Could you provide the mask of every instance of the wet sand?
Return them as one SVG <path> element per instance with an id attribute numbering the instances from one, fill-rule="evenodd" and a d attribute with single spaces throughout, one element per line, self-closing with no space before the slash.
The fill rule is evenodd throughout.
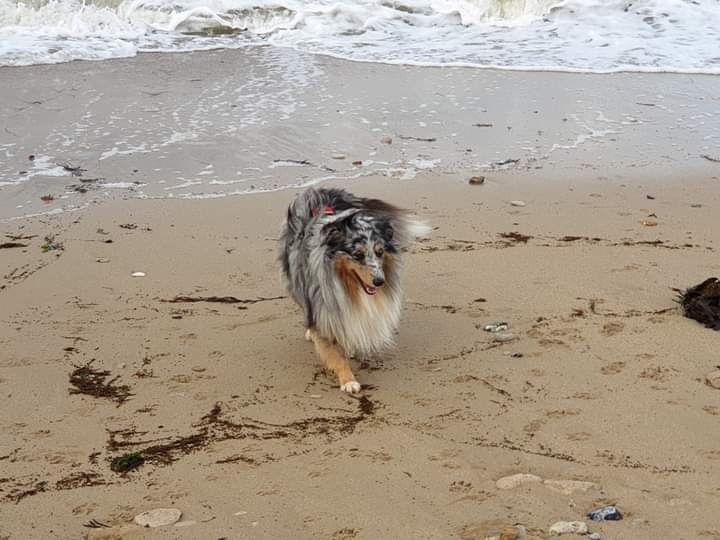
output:
<path id="1" fill-rule="evenodd" d="M 277 233 L 292 190 L 211 200 L 114 200 L 93 202 L 82 211 L 1 222 L 2 241 L 27 245 L 0 249 L 0 406 L 0 537 L 23 538 L 222 538 L 439 538 L 484 539 L 520 523 L 531 538 L 547 538 L 554 522 L 582 520 L 606 539 L 720 538 L 716 515 L 720 497 L 720 455 L 717 448 L 720 391 L 705 384 L 705 376 L 716 367 L 718 334 L 682 317 L 673 291 L 720 273 L 717 254 L 720 166 L 708 160 L 690 158 L 636 169 L 627 164 L 545 165 L 540 169 L 487 169 L 483 186 L 467 185 L 476 168 L 419 173 L 412 182 L 374 174 L 340 185 L 411 208 L 431 222 L 435 231 L 408 254 L 407 297 L 396 349 L 355 367 L 365 389 L 360 400 L 343 394 L 320 368 L 303 334 L 301 313 L 284 295 L 275 258 Z M 169 507 L 181 509 L 185 526 L 143 530 L 127 526 L 140 511 Z M 585 512 L 614 503 L 626 514 L 622 521 L 595 524 L 585 519 Z M 482 327 L 491 321 L 507 321 L 516 340 L 499 344 Z M 138 452 L 146 462 L 124 475 L 112 470 L 113 458 Z M 546 479 L 500 490 L 497 480 L 520 472 Z M 178 297 L 235 297 L 233 303 L 169 301 Z M 143 153 L 132 162 L 140 171 L 153 169 Z M 91 519 L 114 528 L 93 530 Z"/>

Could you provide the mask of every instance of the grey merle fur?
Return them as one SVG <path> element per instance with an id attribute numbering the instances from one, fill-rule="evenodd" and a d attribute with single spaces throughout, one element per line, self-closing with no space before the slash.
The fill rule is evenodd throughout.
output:
<path id="1" fill-rule="evenodd" d="M 340 189 L 318 189 L 310 188 L 298 196 L 289 206 L 285 225 L 280 240 L 280 259 L 288 290 L 293 298 L 303 308 L 306 327 L 314 329 L 322 336 L 338 343 L 348 355 L 363 355 L 377 352 L 390 345 L 398 325 L 402 295 L 401 281 L 402 253 L 414 239 L 425 231 L 424 226 L 412 219 L 408 212 L 377 199 L 362 198 Z M 378 303 L 375 298 L 364 294 L 360 294 L 360 302 L 353 302 L 335 271 L 335 259 L 339 256 L 352 257 L 371 271 L 375 286 L 382 286 L 383 303 Z M 392 264 L 383 264 L 386 256 L 392 256 Z M 331 215 L 324 212 L 325 206 L 333 209 Z"/>

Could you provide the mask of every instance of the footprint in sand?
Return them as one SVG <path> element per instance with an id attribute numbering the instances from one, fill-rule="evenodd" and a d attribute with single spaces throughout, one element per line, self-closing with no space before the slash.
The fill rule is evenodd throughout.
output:
<path id="1" fill-rule="evenodd" d="M 616 361 L 609 364 L 601 368 L 601 373 L 605 375 L 613 375 L 618 374 L 622 372 L 625 366 L 625 362 L 620 361 Z"/>

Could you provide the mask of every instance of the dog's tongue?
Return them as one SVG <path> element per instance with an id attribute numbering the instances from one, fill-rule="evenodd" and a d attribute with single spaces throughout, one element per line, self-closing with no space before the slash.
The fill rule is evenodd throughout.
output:
<path id="1" fill-rule="evenodd" d="M 366 293 L 370 295 L 372 295 L 376 294 L 377 290 L 377 288 L 368 285 L 363 282 L 363 289 L 364 287 Z"/>

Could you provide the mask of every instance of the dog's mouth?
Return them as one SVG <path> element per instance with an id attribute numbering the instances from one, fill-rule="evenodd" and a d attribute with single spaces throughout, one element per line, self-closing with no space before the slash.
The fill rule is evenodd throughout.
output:
<path id="1" fill-rule="evenodd" d="M 353 271 L 354 274 L 357 279 L 361 285 L 361 286 L 366 293 L 366 294 L 371 295 L 371 296 L 376 294 L 378 290 L 378 288 L 367 284 L 364 281 L 357 273 L 358 272 Z"/>

